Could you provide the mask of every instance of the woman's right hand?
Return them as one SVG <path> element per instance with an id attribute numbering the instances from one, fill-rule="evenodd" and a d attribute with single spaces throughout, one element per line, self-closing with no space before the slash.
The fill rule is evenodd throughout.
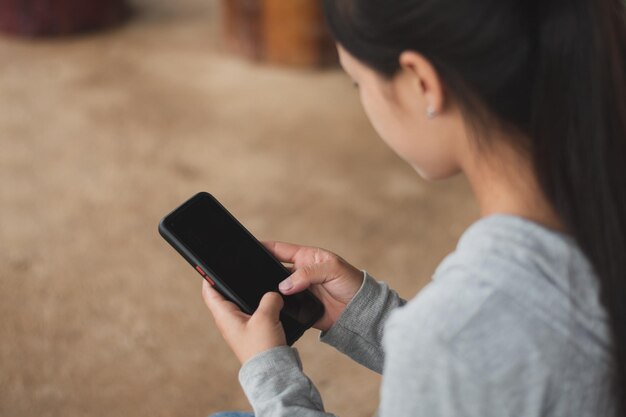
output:
<path id="1" fill-rule="evenodd" d="M 282 262 L 292 264 L 292 275 L 283 281 L 278 288 L 283 295 L 291 295 L 309 289 L 323 304 L 325 308 L 325 314 L 312 326 L 325 332 L 336 322 L 347 305 L 361 287 L 364 277 L 364 273 L 348 263 L 336 254 L 319 248 L 303 246 L 281 242 L 263 241 L 264 246 L 277 258 Z"/>

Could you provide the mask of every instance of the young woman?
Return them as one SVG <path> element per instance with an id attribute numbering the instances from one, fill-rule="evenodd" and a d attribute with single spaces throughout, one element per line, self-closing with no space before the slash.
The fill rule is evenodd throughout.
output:
<path id="1" fill-rule="evenodd" d="M 282 261 L 294 264 L 293 275 L 280 285 L 280 292 L 290 295 L 309 287 L 326 306 L 326 314 L 315 326 L 322 331 L 320 338 L 364 365 L 383 374 L 379 416 L 626 416 L 626 14 L 623 0 L 325 0 L 326 15 L 336 38 L 342 66 L 358 86 L 365 111 L 380 136 L 424 178 L 436 180 L 461 172 L 468 177 L 481 209 L 481 218 L 463 234 L 456 249 L 436 270 L 433 280 L 408 304 L 386 286 L 329 251 L 270 241 L 266 246 Z M 296 350 L 287 346 L 278 318 L 282 303 L 278 293 L 267 293 L 255 315 L 247 316 L 206 285 L 202 293 L 222 334 L 243 364 L 239 378 L 257 416 L 326 416 L 319 393 L 303 373 Z"/>

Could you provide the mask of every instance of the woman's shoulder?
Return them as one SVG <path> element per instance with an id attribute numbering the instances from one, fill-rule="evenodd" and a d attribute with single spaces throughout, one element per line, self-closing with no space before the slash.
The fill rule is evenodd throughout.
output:
<path id="1" fill-rule="evenodd" d="M 447 376 L 458 389 L 481 387 L 477 392 L 494 392 L 510 410 L 530 410 L 544 394 L 557 404 L 557 408 L 570 411 L 585 406 L 585 400 L 596 394 L 589 391 L 590 387 L 599 388 L 610 366 L 609 332 L 605 314 L 600 304 L 594 276 L 572 239 L 540 229 L 538 225 L 527 225 L 523 219 L 491 218 L 488 222 L 474 225 L 463 235 L 456 250 L 443 261 L 431 282 L 404 306 L 395 310 L 385 325 L 383 342 L 386 358 L 385 368 L 390 372 L 406 369 L 413 379 L 426 378 L 430 381 Z"/>
<path id="2" fill-rule="evenodd" d="M 582 353 L 594 359 L 605 356 L 608 346 L 606 314 L 599 301 L 598 287 L 595 276 L 586 259 L 573 240 L 569 237 L 518 217 L 499 215 L 479 220 L 463 234 L 455 251 L 446 258 L 437 269 L 432 281 L 410 301 L 390 317 L 386 330 L 400 329 L 401 334 L 428 334 L 428 339 L 454 350 L 471 362 L 495 360 L 500 357 L 540 354 L 545 357 L 553 348 L 555 356 L 561 354 L 564 346 L 574 354 Z"/>

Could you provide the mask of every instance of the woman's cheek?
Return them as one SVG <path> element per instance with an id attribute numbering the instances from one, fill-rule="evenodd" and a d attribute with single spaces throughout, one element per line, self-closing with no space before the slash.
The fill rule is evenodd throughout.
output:
<path id="1" fill-rule="evenodd" d="M 365 112 L 374 129 L 387 145 L 399 155 L 404 158 L 406 156 L 403 144 L 402 133 L 398 122 L 395 118 L 393 113 L 387 104 L 379 97 L 364 90 L 361 91 L 361 101 Z"/>
<path id="2" fill-rule="evenodd" d="M 388 102 L 382 94 L 376 89 L 361 88 L 360 93 L 361 102 L 365 112 L 374 129 L 387 145 L 399 156 L 416 170 L 418 174 L 425 179 L 432 180 L 447 178 L 459 172 L 460 168 L 452 153 L 443 139 L 441 133 L 434 130 L 428 125 L 424 125 L 417 121 L 417 114 L 404 114 L 401 109 Z"/>

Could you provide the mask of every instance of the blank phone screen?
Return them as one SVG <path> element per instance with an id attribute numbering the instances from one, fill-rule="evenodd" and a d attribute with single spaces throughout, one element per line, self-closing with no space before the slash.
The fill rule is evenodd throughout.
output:
<path id="1" fill-rule="evenodd" d="M 210 195 L 206 194 L 192 200 L 191 204 L 184 206 L 168 218 L 167 224 L 171 231 L 212 271 L 214 276 L 229 288 L 253 310 L 257 308 L 261 298 L 266 292 L 278 290 L 278 284 L 290 275 L 289 271 L 277 260 L 265 250 L 259 242 L 244 228 Z M 284 297 L 285 305 L 283 312 L 298 322 L 305 323 L 311 320 L 311 315 L 316 313 L 317 302 L 308 292 L 292 296 Z"/>

